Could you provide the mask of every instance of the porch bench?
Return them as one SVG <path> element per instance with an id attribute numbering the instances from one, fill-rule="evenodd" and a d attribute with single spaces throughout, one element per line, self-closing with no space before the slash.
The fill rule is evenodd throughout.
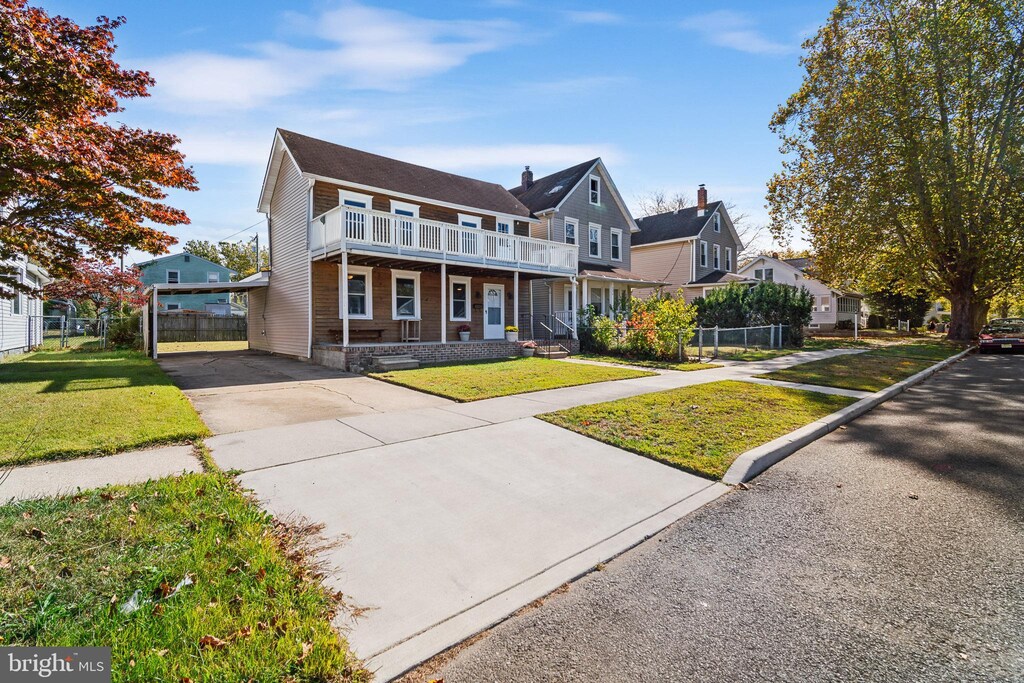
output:
<path id="1" fill-rule="evenodd" d="M 385 328 L 362 328 L 350 330 L 349 335 L 350 341 L 356 338 L 367 341 L 383 342 Z M 342 343 L 343 339 L 343 330 L 339 329 L 332 329 L 328 330 L 332 343 Z"/>

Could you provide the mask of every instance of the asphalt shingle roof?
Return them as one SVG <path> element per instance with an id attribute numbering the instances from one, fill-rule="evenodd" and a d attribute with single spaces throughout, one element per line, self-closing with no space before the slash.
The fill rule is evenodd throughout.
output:
<path id="1" fill-rule="evenodd" d="M 713 284 L 725 282 L 742 282 L 753 281 L 752 279 L 733 273 L 716 270 L 694 281 L 687 283 L 689 285 L 696 285 Z"/>
<path id="2" fill-rule="evenodd" d="M 500 185 L 397 160 L 329 142 L 279 128 L 279 132 L 301 171 L 344 182 L 350 182 L 428 199 L 515 216 L 530 217 L 530 210 Z"/>
<path id="3" fill-rule="evenodd" d="M 594 165 L 599 160 L 595 158 L 567 169 L 562 170 L 536 180 L 528 189 L 520 185 L 508 191 L 533 212 L 536 213 L 557 206 L 562 200 Z"/>
<path id="4" fill-rule="evenodd" d="M 800 270 L 805 270 L 809 267 L 811 263 L 811 259 L 807 258 L 793 258 L 791 259 L 781 259 L 786 263 Z"/>
<path id="5" fill-rule="evenodd" d="M 631 236 L 631 247 L 640 246 L 675 239 L 692 237 L 698 234 L 713 212 L 723 205 L 721 201 L 709 202 L 703 215 L 697 216 L 697 206 L 635 219 L 640 232 Z"/>

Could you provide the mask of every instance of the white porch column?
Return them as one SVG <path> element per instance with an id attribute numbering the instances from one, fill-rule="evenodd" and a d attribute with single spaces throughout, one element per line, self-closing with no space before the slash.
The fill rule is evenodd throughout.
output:
<path id="1" fill-rule="evenodd" d="M 582 303 L 577 307 L 584 311 L 589 305 L 589 290 L 588 283 L 587 279 L 581 279 L 580 283 L 582 290 Z"/>
<path id="2" fill-rule="evenodd" d="M 514 272 L 514 278 L 513 290 L 514 288 L 513 303 L 514 309 L 513 316 L 513 320 L 512 324 L 518 327 L 519 317 L 519 273 L 518 270 Z"/>
<path id="3" fill-rule="evenodd" d="M 447 332 L 446 315 L 448 288 L 446 273 L 446 264 L 442 261 L 440 273 L 441 283 L 440 308 L 441 323 L 440 334 L 440 339 L 441 343 L 447 343 Z M 467 290 L 467 306 L 471 305 L 470 294 Z"/>
<path id="4" fill-rule="evenodd" d="M 343 328 L 342 343 L 345 348 L 349 345 L 349 331 L 350 333 L 348 294 L 348 261 L 347 252 L 343 251 L 341 255 L 341 290 L 340 294 L 341 300 L 341 308 Z"/>
<path id="5" fill-rule="evenodd" d="M 153 315 L 152 328 L 152 337 L 151 341 L 152 349 L 152 358 L 157 360 L 158 354 L 158 290 L 154 285 L 152 300 L 152 311 Z"/>

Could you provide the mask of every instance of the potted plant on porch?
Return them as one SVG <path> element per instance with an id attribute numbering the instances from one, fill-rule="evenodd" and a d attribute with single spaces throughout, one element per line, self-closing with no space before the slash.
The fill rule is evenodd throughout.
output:
<path id="1" fill-rule="evenodd" d="M 470 337 L 471 328 L 469 324 L 464 324 L 457 327 L 457 332 L 458 332 L 460 341 L 464 342 L 469 341 Z"/>
<path id="2" fill-rule="evenodd" d="M 522 351 L 522 356 L 527 357 L 533 357 L 537 346 L 536 342 L 532 340 L 528 340 L 520 343 Z"/>
<path id="3" fill-rule="evenodd" d="M 513 342 L 518 341 L 518 327 L 513 325 L 505 326 L 505 337 L 506 341 Z"/>

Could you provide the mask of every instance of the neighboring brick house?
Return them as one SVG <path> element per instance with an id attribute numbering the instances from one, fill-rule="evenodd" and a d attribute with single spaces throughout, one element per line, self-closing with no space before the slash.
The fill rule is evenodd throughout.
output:
<path id="1" fill-rule="evenodd" d="M 596 158 L 535 180 L 529 167 L 522 173 L 521 184 L 509 190 L 539 220 L 530 226 L 533 237 L 579 246 L 579 270 L 568 277 L 535 280 L 531 283 L 529 295 L 520 299 L 520 313 L 524 328 L 531 328 L 535 336 L 542 337 L 549 328 L 557 337 L 574 333 L 577 309 L 592 306 L 598 314 L 613 315 L 625 311 L 634 287 L 660 285 L 659 281 L 636 274 L 632 268 L 631 246 L 638 229 L 601 158 Z"/>
<path id="2" fill-rule="evenodd" d="M 696 206 L 685 208 L 637 219 L 639 233 L 632 238 L 632 270 L 645 279 L 667 282 L 666 291 L 681 292 L 687 301 L 691 302 L 713 288 L 726 285 L 731 282 L 749 282 L 749 278 L 737 273 L 737 257 L 744 246 L 722 201 L 708 202 L 706 189 L 702 183 L 698 189 Z M 637 290 L 637 296 L 649 296 L 655 289 Z"/>
<path id="3" fill-rule="evenodd" d="M 814 299 L 810 329 L 829 330 L 834 329 L 839 321 L 852 321 L 860 315 L 858 324 L 864 327 L 867 311 L 862 305 L 862 295 L 856 292 L 831 287 L 812 277 L 813 267 L 811 259 L 805 258 L 781 259 L 774 255 L 761 255 L 748 262 L 740 269 L 739 273 L 755 281 L 771 281 L 796 287 L 805 287 Z"/>
<path id="4" fill-rule="evenodd" d="M 364 368 L 371 356 L 405 354 L 424 361 L 508 356 L 519 351 L 515 344 L 504 340 L 504 326 L 515 324 L 521 296 L 531 280 L 576 276 L 578 259 L 576 245 L 533 237 L 540 222 L 523 203 L 499 185 L 396 160 L 280 129 L 276 132 L 258 206 L 268 217 L 270 267 L 266 287 L 249 292 L 250 347 L 350 369 Z M 468 325 L 470 342 L 459 342 L 459 328 Z"/>
<path id="5" fill-rule="evenodd" d="M 163 284 L 208 283 L 229 282 L 236 272 L 212 261 L 189 253 L 178 253 L 164 256 L 136 264 L 141 271 L 141 279 L 144 285 Z M 227 315 L 231 313 L 231 306 L 228 292 L 202 294 L 163 294 L 159 299 L 160 312 L 180 310 L 208 312 L 219 315 Z"/>

